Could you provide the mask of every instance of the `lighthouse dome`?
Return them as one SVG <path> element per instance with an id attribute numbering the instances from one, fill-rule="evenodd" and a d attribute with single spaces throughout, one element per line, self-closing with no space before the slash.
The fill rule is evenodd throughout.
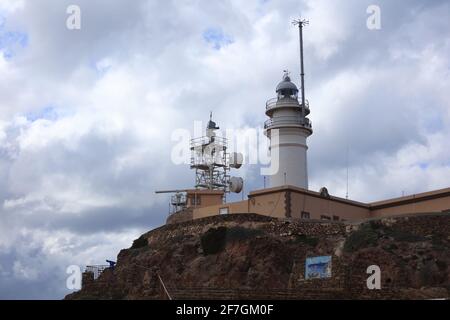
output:
<path id="1" fill-rule="evenodd" d="M 284 95 L 294 95 L 298 93 L 298 89 L 296 85 L 292 82 L 288 74 L 286 74 L 283 76 L 283 80 L 277 85 L 276 90 L 277 93 L 280 93 Z"/>
<path id="2" fill-rule="evenodd" d="M 287 98 L 292 98 L 296 99 L 299 91 L 297 87 L 291 80 L 287 72 L 284 73 L 283 80 L 276 86 L 276 91 L 278 95 L 278 99 Z"/>

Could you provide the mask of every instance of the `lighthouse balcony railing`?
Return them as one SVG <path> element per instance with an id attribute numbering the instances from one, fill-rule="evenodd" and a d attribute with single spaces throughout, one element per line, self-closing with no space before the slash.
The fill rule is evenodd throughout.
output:
<path id="1" fill-rule="evenodd" d="M 299 108 L 301 105 L 298 100 L 297 97 L 293 96 L 288 96 L 290 97 L 281 97 L 269 99 L 266 103 L 266 111 L 269 110 L 279 107 L 284 107 L 282 106 L 290 105 L 290 107 L 293 103 L 298 104 Z M 307 99 L 305 102 L 305 107 L 309 112 L 309 103 Z"/>
<path id="2" fill-rule="evenodd" d="M 296 126 L 300 126 L 304 127 L 308 129 L 312 129 L 312 123 L 308 118 L 296 117 L 291 117 L 288 116 L 284 117 L 280 117 L 269 119 L 264 123 L 264 129 L 268 129 L 277 126 L 288 126 L 292 125 Z"/>

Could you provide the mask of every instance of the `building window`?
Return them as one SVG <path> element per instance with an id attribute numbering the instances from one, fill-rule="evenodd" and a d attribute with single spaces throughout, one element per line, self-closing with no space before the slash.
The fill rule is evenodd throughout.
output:
<path id="1" fill-rule="evenodd" d="M 191 199 L 191 205 L 199 205 L 201 204 L 200 197 L 201 196 L 193 196 Z"/>
<path id="2" fill-rule="evenodd" d="M 335 221 L 339 221 L 340 220 L 339 216 L 337 216 L 333 215 L 333 220 Z"/>
<path id="3" fill-rule="evenodd" d="M 224 214 L 228 214 L 229 212 L 229 208 L 227 207 L 223 207 L 225 208 L 221 208 L 219 209 L 219 213 L 220 215 Z"/>
<path id="4" fill-rule="evenodd" d="M 321 215 L 321 220 L 331 220 L 331 217 L 326 215 Z"/>
<path id="5" fill-rule="evenodd" d="M 301 218 L 304 219 L 310 219 L 310 213 L 305 211 L 302 211 L 301 214 Z"/>

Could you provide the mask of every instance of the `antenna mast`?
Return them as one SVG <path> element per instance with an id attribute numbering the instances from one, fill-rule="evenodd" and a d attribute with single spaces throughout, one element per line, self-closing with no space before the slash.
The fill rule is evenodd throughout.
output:
<path id="1" fill-rule="evenodd" d="M 347 146 L 346 163 L 346 195 L 346 199 L 348 199 L 349 193 L 349 147 Z"/>
<path id="2" fill-rule="evenodd" d="M 304 68 L 303 47 L 303 26 L 308 25 L 309 25 L 309 21 L 305 19 L 297 19 L 292 22 L 293 25 L 298 25 L 299 29 L 300 54 L 300 68 L 301 74 L 300 72 L 301 80 L 301 89 L 302 109 L 303 117 L 305 117 L 305 100 L 304 79 Z"/>

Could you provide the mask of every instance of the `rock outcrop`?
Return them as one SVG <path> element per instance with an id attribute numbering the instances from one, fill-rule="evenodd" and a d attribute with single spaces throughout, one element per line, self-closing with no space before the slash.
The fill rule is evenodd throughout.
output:
<path id="1" fill-rule="evenodd" d="M 105 270 L 98 279 L 84 283 L 81 290 L 67 296 L 66 299 L 165 299 L 169 296 L 173 299 L 385 299 L 429 299 L 450 297 L 450 214 L 426 214 L 373 220 L 357 223 L 282 220 L 251 214 L 234 214 L 211 217 L 198 220 L 163 226 L 144 234 L 133 243 L 133 247 L 120 251 L 115 270 Z M 332 255 L 332 278 L 305 280 L 305 258 L 310 257 Z M 366 282 L 368 277 L 367 268 L 371 265 L 378 265 L 381 270 L 381 290 L 368 290 Z"/>

